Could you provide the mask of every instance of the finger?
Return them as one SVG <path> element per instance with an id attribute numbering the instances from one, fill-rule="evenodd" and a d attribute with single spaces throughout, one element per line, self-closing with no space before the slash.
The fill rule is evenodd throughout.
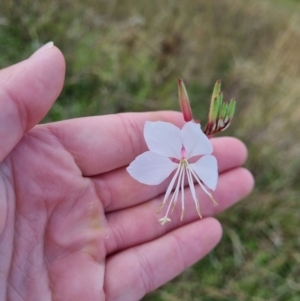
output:
<path id="1" fill-rule="evenodd" d="M 61 91 L 63 83 L 65 71 L 65 66 L 64 59 L 60 51 L 56 47 L 52 47 L 48 46 L 49 47 L 41 49 L 29 59 L 0 71 L 0 139 L 1 143 L 0 152 L 0 160 L 1 162 L 20 140 L 24 133 L 31 129 L 35 125 L 44 117 Z"/>
<path id="2" fill-rule="evenodd" d="M 185 188 L 185 210 L 182 222 L 181 219 L 181 205 L 179 201 L 173 212 L 170 216 L 171 222 L 163 226 L 157 221 L 164 215 L 166 208 L 163 209 L 161 214 L 157 214 L 157 208 L 162 202 L 164 195 L 159 196 L 151 201 L 129 208 L 111 213 L 107 215 L 109 234 L 110 239 L 106 241 L 106 249 L 109 254 L 158 238 L 165 233 L 183 225 L 199 219 L 189 188 Z M 214 206 L 212 202 L 197 184 L 196 191 L 200 204 L 200 208 L 202 216 L 211 216 L 221 212 L 234 204 L 246 196 L 252 191 L 253 185 L 253 178 L 249 171 L 243 168 L 237 168 L 221 175 L 217 189 L 214 194 L 215 199 L 218 200 L 219 206 Z"/>
<path id="3" fill-rule="evenodd" d="M 184 122 L 181 113 L 175 112 L 161 112 L 135 113 L 129 113 L 109 115 L 98 117 L 92 117 L 69 120 L 46 125 L 59 139 L 66 149 L 72 154 L 76 161 L 84 176 L 91 176 L 106 172 L 127 165 L 139 154 L 146 150 L 146 144 L 143 137 L 143 131 L 145 122 L 159 120 L 173 123 L 181 127 Z"/>
<path id="4" fill-rule="evenodd" d="M 210 252 L 220 240 L 222 234 L 222 230 L 218 221 L 212 218 L 206 218 L 175 230 L 162 237 L 148 243 L 128 249 L 107 259 L 105 283 L 104 287 L 107 300 L 121 301 L 130 301 L 139 300 L 147 293 L 157 288 L 173 278 L 187 268 Z"/>
<path id="5" fill-rule="evenodd" d="M 157 196 L 162 193 L 165 192 L 170 181 L 169 179 L 158 185 L 145 185 L 138 182 L 129 175 L 125 168 L 121 168 L 93 178 L 98 194 L 103 201 L 105 209 L 107 212 L 131 206 L 145 201 Z M 214 150 L 214 155 L 216 156 L 218 163 L 219 173 L 241 166 L 245 162 L 247 155 L 247 150 L 244 144 L 239 140 L 234 138 L 224 137 L 224 138 L 211 139 Z"/>

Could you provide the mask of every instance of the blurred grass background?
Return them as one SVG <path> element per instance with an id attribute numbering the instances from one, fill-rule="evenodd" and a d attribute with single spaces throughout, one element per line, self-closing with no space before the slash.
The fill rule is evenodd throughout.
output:
<path id="1" fill-rule="evenodd" d="M 177 95 L 177 78 L 184 78 L 196 117 L 205 121 L 212 89 L 217 78 L 222 80 L 225 99 L 237 97 L 237 111 L 231 127 L 225 133 L 243 139 L 249 149 L 249 158 L 247 165 L 256 177 L 256 188 L 253 194 L 238 205 L 219 216 L 224 228 L 224 235 L 220 244 L 211 254 L 171 282 L 145 297 L 144 301 L 157 300 L 161 301 L 194 300 L 208 301 L 251 300 L 258 301 L 269 300 L 300 301 L 300 210 L 299 206 L 300 184 L 300 14 L 299 1 L 285 0 L 208 0 L 165 1 L 101 0 L 46 0 L 42 1 L 24 0 L 7 0 L 0 5 L 0 69 L 29 56 L 32 52 L 45 43 L 52 40 L 64 53 L 67 63 L 66 83 L 62 94 L 44 121 L 52 121 L 75 117 L 119 112 L 169 109 L 179 110 Z"/>

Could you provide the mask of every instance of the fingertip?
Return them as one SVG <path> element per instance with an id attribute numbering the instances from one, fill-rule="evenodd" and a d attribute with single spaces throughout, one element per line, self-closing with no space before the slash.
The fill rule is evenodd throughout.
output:
<path id="1" fill-rule="evenodd" d="M 40 121 L 45 116 L 60 93 L 63 86 L 65 74 L 65 60 L 60 50 L 51 44 L 39 51 L 33 56 L 26 60 L 4 69 L 0 71 L 0 80 L 3 84 L 0 89 L 0 93 L 1 97 L 0 102 L 0 140 L 6 142 L 1 146 L 0 157 L 1 161 L 11 151 L 22 137 L 24 133 L 28 131 Z"/>
<path id="2" fill-rule="evenodd" d="M 15 82 L 8 88 L 12 91 L 11 95 L 13 95 L 19 104 L 23 104 L 26 108 L 27 114 L 27 118 L 22 120 L 25 124 L 24 128 L 25 132 L 29 130 L 39 122 L 47 113 L 61 92 L 64 82 L 66 65 L 64 57 L 61 51 L 55 46 L 46 44 L 25 62 L 21 62 L 25 67 L 19 75 L 15 78 Z M 19 82 L 19 87 L 22 88 L 22 94 L 16 91 L 15 88 L 17 82 Z"/>
<path id="3" fill-rule="evenodd" d="M 64 56 L 59 48 L 57 46 L 56 47 L 52 41 L 50 41 L 35 51 L 28 59 L 28 60 L 37 59 L 43 59 L 47 58 L 47 60 L 51 60 L 50 59 L 54 61 L 56 65 L 60 67 L 60 71 L 64 71 L 62 72 L 64 75 L 65 71 L 66 65 Z"/>
<path id="4" fill-rule="evenodd" d="M 212 205 L 207 208 L 206 215 L 213 215 L 221 212 L 232 206 L 250 194 L 253 189 L 254 185 L 254 179 L 251 173 L 245 168 L 239 167 L 226 172 L 221 174 L 217 188 L 213 196 L 218 200 L 219 206 L 215 207 Z"/>
<path id="5" fill-rule="evenodd" d="M 47 50 L 48 50 L 54 47 L 54 42 L 52 41 L 49 42 L 43 45 L 39 48 L 30 56 L 31 58 L 37 56 L 41 54 Z"/>
<path id="6" fill-rule="evenodd" d="M 48 70 L 47 75 L 48 75 L 48 79 L 52 79 L 49 76 L 54 71 L 55 71 L 57 76 L 58 76 L 58 82 L 63 83 L 60 85 L 64 84 L 62 79 L 65 75 L 66 64 L 64 56 L 59 48 L 54 45 L 53 42 L 49 42 L 37 50 L 34 54 L 27 59 L 36 66 L 36 65 L 35 61 L 39 61 L 43 63 L 43 64 L 47 64 Z"/>
<path id="7" fill-rule="evenodd" d="M 199 218 L 195 221 L 182 226 L 177 229 L 173 230 L 174 233 L 178 233 L 184 237 L 184 244 L 190 244 L 190 251 L 195 250 L 195 258 L 199 258 L 198 257 L 200 253 L 202 258 L 204 256 L 209 252 L 219 243 L 221 239 L 223 234 L 223 230 L 221 224 L 216 218 L 209 216 L 199 219 Z M 205 245 L 201 245 L 201 249 L 199 249 L 199 241 L 205 242 Z"/>
<path id="8" fill-rule="evenodd" d="M 248 155 L 248 149 L 245 143 L 239 139 L 234 137 L 228 137 L 232 142 L 233 146 L 234 144 L 238 150 L 239 150 L 242 161 L 244 163 L 246 162 Z"/>
<path id="9" fill-rule="evenodd" d="M 245 186 L 245 196 L 246 196 L 251 193 L 255 185 L 255 180 L 252 173 L 247 169 L 245 168 L 241 168 L 241 173 L 244 173 L 240 176 L 242 176 L 244 180 L 243 182 Z"/>
<path id="10" fill-rule="evenodd" d="M 240 139 L 233 137 L 220 137 L 212 139 L 212 144 L 216 147 L 216 151 L 220 152 L 228 150 L 233 151 L 239 155 L 239 160 L 242 164 L 246 161 L 248 154 L 248 150 L 246 145 Z"/>
<path id="11" fill-rule="evenodd" d="M 54 45 L 50 50 L 49 48 L 49 55 L 51 55 L 53 60 L 55 60 L 56 61 L 58 66 L 60 67 L 61 71 L 63 71 L 63 75 L 64 75 L 66 67 L 66 64 L 64 56 L 60 49 Z"/>
<path id="12" fill-rule="evenodd" d="M 202 224 L 204 230 L 205 229 L 210 229 L 209 233 L 208 234 L 213 241 L 212 241 L 210 245 L 212 250 L 218 243 L 219 243 L 222 237 L 223 233 L 223 229 L 221 224 L 216 218 L 212 217 L 207 217 L 200 221 L 201 222 L 206 224 Z"/>
<path id="13" fill-rule="evenodd" d="M 50 51 L 59 55 L 63 61 L 64 63 L 64 57 L 62 53 L 59 49 L 54 43 L 55 42 L 51 41 L 38 48 L 29 58 L 35 58 L 46 53 Z"/>
<path id="14" fill-rule="evenodd" d="M 220 173 L 240 166 L 244 164 L 247 160 L 248 152 L 246 145 L 240 140 L 236 138 L 232 137 L 218 137 L 220 138 L 215 138 L 211 140 L 214 149 L 213 154 L 217 158 L 218 162 L 218 168 Z"/>

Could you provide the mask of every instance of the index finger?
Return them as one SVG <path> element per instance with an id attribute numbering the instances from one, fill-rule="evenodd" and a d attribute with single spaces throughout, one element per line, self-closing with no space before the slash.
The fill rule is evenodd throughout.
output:
<path id="1" fill-rule="evenodd" d="M 78 166 L 81 170 L 84 176 L 92 176 L 113 170 L 127 165 L 139 154 L 147 150 L 143 135 L 144 125 L 146 121 L 166 121 L 174 124 L 182 128 L 184 121 L 181 113 L 169 111 L 157 111 L 159 112 L 135 113 L 126 113 L 93 117 L 81 118 L 58 122 L 44 125 L 60 140 L 63 145 L 73 156 Z"/>

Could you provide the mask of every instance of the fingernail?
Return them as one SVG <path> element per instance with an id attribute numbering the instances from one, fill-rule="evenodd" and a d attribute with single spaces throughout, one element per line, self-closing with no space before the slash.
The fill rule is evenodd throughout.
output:
<path id="1" fill-rule="evenodd" d="M 32 57 L 38 55 L 47 50 L 52 48 L 54 45 L 53 41 L 51 41 L 47 43 L 34 52 L 31 56 Z"/>

